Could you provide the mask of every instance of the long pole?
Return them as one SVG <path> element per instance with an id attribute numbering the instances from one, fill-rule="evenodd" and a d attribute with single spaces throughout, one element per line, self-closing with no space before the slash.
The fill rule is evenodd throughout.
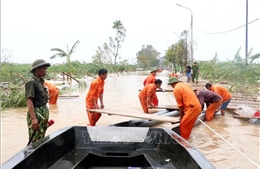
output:
<path id="1" fill-rule="evenodd" d="M 181 5 L 177 3 L 175 4 L 177 5 L 184 8 L 189 10 L 191 13 L 191 26 L 190 24 L 191 28 L 191 52 L 190 50 L 191 56 L 191 62 L 193 62 L 193 14 L 191 9 L 187 7 Z"/>
<path id="2" fill-rule="evenodd" d="M 245 158 L 251 163 L 257 167 L 258 168 L 259 168 L 258 164 L 257 164 L 243 153 L 240 151 L 229 142 L 225 139 L 219 134 L 210 127 L 200 119 L 198 117 L 198 120 L 210 130 L 220 138 L 226 143 L 239 153 L 241 155 Z"/>

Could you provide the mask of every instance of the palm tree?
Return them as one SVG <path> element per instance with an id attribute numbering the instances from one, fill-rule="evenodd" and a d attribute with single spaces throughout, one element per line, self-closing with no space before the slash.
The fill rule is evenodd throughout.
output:
<path id="1" fill-rule="evenodd" d="M 78 39 L 69 51 L 68 44 L 67 47 L 67 53 L 61 49 L 57 48 L 52 48 L 51 51 L 59 52 L 50 57 L 50 59 L 53 59 L 57 57 L 62 57 L 60 58 L 66 57 L 69 68 L 70 66 L 70 58 L 73 52 L 74 52 L 80 41 Z M 70 81 L 70 85 L 72 80 L 72 79 L 69 77 Z M 70 71 L 68 75 L 71 76 L 71 72 Z M 64 74 L 63 75 L 64 77 Z"/>
<path id="2" fill-rule="evenodd" d="M 52 48 L 51 51 L 54 51 L 59 52 L 50 57 L 50 59 L 53 59 L 57 57 L 66 57 L 67 59 L 67 63 L 70 64 L 70 58 L 73 52 L 74 52 L 80 41 L 78 39 L 69 51 L 68 44 L 67 47 L 67 53 L 61 49 L 57 48 Z"/>

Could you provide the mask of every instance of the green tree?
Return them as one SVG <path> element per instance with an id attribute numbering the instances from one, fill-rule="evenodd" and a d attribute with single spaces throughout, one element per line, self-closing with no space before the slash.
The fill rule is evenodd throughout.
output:
<path id="1" fill-rule="evenodd" d="M 258 64 L 260 60 L 260 58 L 259 60 L 260 56 L 260 53 L 259 53 L 252 55 L 253 48 L 251 48 L 248 54 L 248 63 L 251 64 L 255 61 L 258 60 Z"/>
<path id="2" fill-rule="evenodd" d="M 166 50 L 165 59 L 171 63 L 172 65 L 172 71 L 174 68 L 174 71 L 177 71 L 176 66 L 177 54 L 175 49 L 173 49 L 177 47 L 174 45 L 172 45 Z"/>
<path id="3" fill-rule="evenodd" d="M 159 62 L 159 58 L 160 54 L 156 49 L 154 49 L 152 45 L 143 45 L 141 50 L 136 54 L 137 58 L 137 64 L 144 68 L 153 67 L 158 66 Z"/>
<path id="4" fill-rule="evenodd" d="M 70 58 L 72 54 L 73 53 L 80 42 L 78 39 L 69 51 L 69 48 L 67 44 L 67 53 L 63 50 L 59 48 L 52 48 L 51 51 L 59 52 L 55 54 L 50 57 L 50 59 L 53 59 L 57 57 L 62 57 L 60 58 L 66 57 L 68 66 L 70 69 L 71 70 L 72 68 L 70 62 L 71 62 Z M 68 80 L 70 81 L 70 85 L 72 81 L 72 78 L 68 77 Z M 70 77 L 72 74 L 72 73 L 70 70 L 68 74 Z"/>
<path id="5" fill-rule="evenodd" d="M 184 39 L 180 39 L 177 43 L 170 45 L 166 51 L 165 58 L 168 62 L 172 63 L 173 67 L 173 68 L 175 71 L 177 70 L 176 67 L 179 66 L 181 67 L 181 70 L 179 71 L 183 72 L 183 68 L 182 68 L 187 61 L 187 51 L 186 40 Z"/>
<path id="6" fill-rule="evenodd" d="M 231 61 L 237 64 L 246 65 L 247 67 L 249 63 L 250 64 L 254 63 L 254 61 L 258 61 L 256 60 L 260 58 L 260 53 L 259 53 L 252 55 L 253 48 L 251 48 L 247 55 L 248 56 L 247 60 L 242 58 L 240 54 L 241 47 L 240 47 L 235 55 L 234 59 Z"/>
<path id="7" fill-rule="evenodd" d="M 121 21 L 119 20 L 115 20 L 117 21 L 113 22 L 113 26 L 112 28 L 116 30 L 116 36 L 114 38 L 110 37 L 109 38 L 109 43 L 104 43 L 102 52 L 105 59 L 106 60 L 112 64 L 114 59 L 114 65 L 118 64 L 117 63 L 117 60 L 119 56 L 119 51 L 126 36 L 125 31 L 126 33 L 126 30 L 123 25 Z"/>
<path id="8" fill-rule="evenodd" d="M 7 63 L 9 59 L 13 58 L 12 57 L 12 51 L 7 49 L 8 48 L 2 48 L 1 50 L 0 65 L 0 67 L 3 63 Z"/>
<path id="9" fill-rule="evenodd" d="M 67 44 L 67 53 L 63 50 L 59 48 L 52 48 L 51 51 L 59 52 L 55 54 L 50 57 L 50 59 L 53 59 L 57 57 L 62 57 L 60 58 L 66 57 L 68 65 L 69 63 L 70 65 L 70 58 L 73 52 L 74 52 L 80 41 L 78 39 L 69 51 L 69 48 Z"/>
<path id="10" fill-rule="evenodd" d="M 116 30 L 116 38 L 115 36 L 113 40 L 110 36 L 109 40 L 110 40 L 109 46 L 112 50 L 113 51 L 112 53 L 114 56 L 114 63 L 116 66 L 117 62 L 117 58 L 119 53 L 119 49 L 120 49 L 126 35 L 126 33 L 125 35 L 126 30 L 120 20 L 115 20 L 117 21 L 113 22 L 113 26 L 112 28 Z"/>
<path id="11" fill-rule="evenodd" d="M 256 53 L 258 54 L 255 54 L 249 57 L 250 60 L 249 64 L 251 64 L 256 60 L 260 58 L 260 53 Z M 259 62 L 258 61 L 258 63 L 259 63 Z"/>
<path id="12" fill-rule="evenodd" d="M 105 64 L 110 67 L 113 71 L 114 72 L 118 75 L 117 64 L 117 59 L 119 59 L 119 51 L 126 36 L 125 31 L 126 33 L 126 30 L 120 20 L 115 20 L 117 21 L 113 22 L 113 26 L 112 28 L 116 30 L 116 35 L 114 38 L 110 37 L 109 38 L 109 43 L 104 43 L 103 46 L 99 46 L 97 50 L 96 49 L 96 53 L 92 58 L 93 63 L 94 63 L 99 66 L 97 67 L 101 67 Z"/>
<path id="13" fill-rule="evenodd" d="M 188 35 L 188 31 L 186 30 L 184 30 L 181 34 L 179 42 L 181 42 L 179 45 L 181 52 L 180 52 L 182 55 L 184 59 L 185 63 L 188 63 L 188 41 L 187 43 Z"/>

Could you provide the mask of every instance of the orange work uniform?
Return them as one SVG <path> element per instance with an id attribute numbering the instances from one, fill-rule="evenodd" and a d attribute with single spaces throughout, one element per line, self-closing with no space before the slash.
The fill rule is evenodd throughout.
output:
<path id="1" fill-rule="evenodd" d="M 147 85 L 141 90 L 139 94 L 139 98 L 142 108 L 144 112 L 144 113 L 148 113 L 148 105 L 152 103 L 147 103 L 147 99 L 151 97 L 150 102 L 152 101 L 154 96 L 155 96 L 156 90 L 156 85 L 154 84 L 150 84 L 148 85 Z"/>
<path id="2" fill-rule="evenodd" d="M 143 85 L 145 86 L 150 84 L 154 84 L 156 79 L 155 75 L 153 74 L 151 74 L 144 80 Z M 157 97 L 156 92 L 153 97 L 152 104 L 153 102 L 154 106 L 158 106 L 159 101 Z"/>
<path id="3" fill-rule="evenodd" d="M 53 84 L 49 82 L 44 82 L 44 86 L 48 88 L 49 94 L 49 98 L 50 96 L 49 100 L 49 104 L 56 104 L 58 99 L 59 89 Z"/>
<path id="4" fill-rule="evenodd" d="M 178 75 L 176 73 L 172 73 L 171 75 L 170 73 L 170 78 L 173 77 L 177 77 L 178 79 Z"/>
<path id="5" fill-rule="evenodd" d="M 178 107 L 183 107 L 184 113 L 184 115 L 180 123 L 180 133 L 183 138 L 187 140 L 189 137 L 192 129 L 197 119 L 201 112 L 201 106 L 199 101 L 197 97 L 194 92 L 190 86 L 190 85 L 182 83 L 180 83 L 180 82 L 176 84 L 173 91 L 174 96 L 178 105 Z"/>
<path id="6" fill-rule="evenodd" d="M 213 85 L 212 84 L 211 91 L 216 93 L 222 97 L 223 101 L 224 102 L 225 102 L 231 99 L 232 96 L 230 92 L 225 88 L 221 86 L 217 86 Z"/>
<path id="7" fill-rule="evenodd" d="M 202 107 L 203 110 L 205 102 L 207 107 L 206 112 L 206 120 L 208 121 L 212 120 L 216 111 L 217 110 L 219 109 L 222 102 L 222 97 L 219 95 L 211 91 L 207 90 L 201 90 L 200 92 L 199 90 L 197 96 Z"/>
<path id="8" fill-rule="evenodd" d="M 105 81 L 99 77 L 91 83 L 90 88 L 88 92 L 85 100 L 86 108 L 89 109 L 99 109 L 98 102 L 98 98 L 99 100 L 100 95 L 102 95 L 104 91 L 104 87 Z M 92 113 L 88 111 L 89 112 L 87 112 L 90 124 L 90 126 L 95 126 L 97 121 L 98 121 L 101 116 L 101 113 Z"/>

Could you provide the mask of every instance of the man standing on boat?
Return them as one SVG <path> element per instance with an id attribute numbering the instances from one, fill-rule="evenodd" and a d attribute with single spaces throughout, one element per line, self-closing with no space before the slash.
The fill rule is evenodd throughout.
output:
<path id="1" fill-rule="evenodd" d="M 195 89 L 194 90 L 194 91 L 198 98 L 202 107 L 202 111 L 204 109 L 204 105 L 205 103 L 207 107 L 206 112 L 206 121 L 209 121 L 213 119 L 214 115 L 218 109 L 219 109 L 222 102 L 222 97 L 215 93 L 211 91 L 207 90 L 203 90 L 199 91 Z"/>
<path id="2" fill-rule="evenodd" d="M 207 83 L 205 86 L 207 89 L 211 91 L 216 93 L 221 96 L 223 100 L 222 103 L 221 107 L 220 108 L 222 117 L 223 116 L 225 115 L 225 109 L 226 109 L 228 105 L 231 100 L 232 95 L 231 94 L 227 89 L 221 86 L 217 86 L 210 84 L 212 83 Z"/>
<path id="3" fill-rule="evenodd" d="M 109 72 L 105 69 L 100 69 L 98 73 L 99 77 L 91 83 L 89 90 L 87 94 L 85 102 L 87 110 L 88 109 L 102 109 L 106 106 L 104 106 L 103 97 L 105 80 L 107 77 L 107 73 Z M 89 125 L 94 127 L 101 116 L 101 113 L 95 113 L 87 111 L 88 117 L 90 123 Z M 98 99 L 100 102 L 100 107 L 98 104 Z"/>
<path id="4" fill-rule="evenodd" d="M 142 108 L 144 112 L 144 113 L 148 113 L 148 108 L 150 108 L 155 105 L 152 102 L 153 99 L 156 94 L 156 89 L 160 89 L 161 87 L 162 81 L 160 79 L 156 79 L 154 83 L 152 84 L 147 85 L 141 90 L 139 94 L 139 98 Z"/>
<path id="5" fill-rule="evenodd" d="M 192 89 L 189 84 L 179 82 L 179 80 L 175 77 L 173 77 L 169 79 L 168 85 L 170 85 L 174 88 L 173 93 L 179 109 L 180 115 L 180 126 L 179 124 L 180 130 L 180 134 L 183 138 L 187 140 L 189 137 L 192 129 L 196 121 L 202 110 L 201 107 L 200 103 L 197 97 Z"/>
<path id="6" fill-rule="evenodd" d="M 29 142 L 34 142 L 44 137 L 48 126 L 49 112 L 49 110 L 46 104 L 47 104 L 48 100 L 48 93 L 47 88 L 44 87 L 44 81 L 43 77 L 47 74 L 47 69 L 50 65 L 50 63 L 48 63 L 44 60 L 42 59 L 38 59 L 33 62 L 31 70 L 31 73 L 33 73 L 33 77 L 26 83 L 25 88 L 25 94 L 27 101 L 27 105 L 28 109 L 27 114 L 27 121 L 29 136 Z"/>
<path id="7" fill-rule="evenodd" d="M 156 79 L 156 74 L 158 71 L 158 69 L 156 68 L 152 68 L 150 72 L 150 74 L 143 82 L 144 88 L 146 85 L 153 84 L 154 84 L 154 83 Z M 158 106 L 159 101 L 156 94 L 155 93 L 152 101 L 152 102 L 154 106 Z"/>

